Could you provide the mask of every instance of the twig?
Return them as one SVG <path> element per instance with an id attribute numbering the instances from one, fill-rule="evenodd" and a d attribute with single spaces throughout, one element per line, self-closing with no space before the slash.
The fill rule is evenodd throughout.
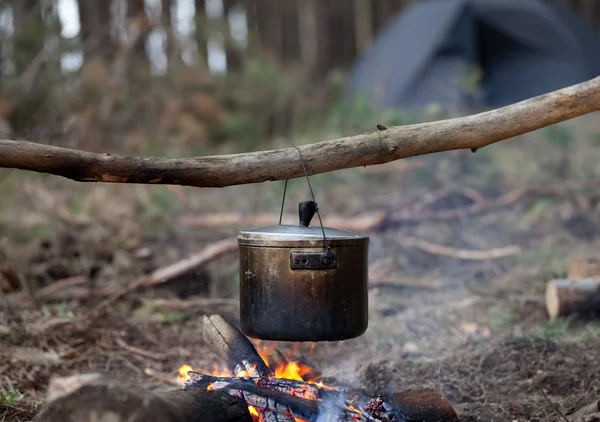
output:
<path id="1" fill-rule="evenodd" d="M 38 297 L 41 299 L 45 299 L 54 297 L 61 290 L 70 287 L 85 285 L 90 285 L 90 279 L 86 276 L 74 276 L 59 280 L 58 280 L 47 286 L 43 288 L 38 291 Z"/>
<path id="2" fill-rule="evenodd" d="M 144 370 L 144 374 L 156 380 L 170 385 L 179 386 L 179 385 L 178 381 L 167 375 L 166 374 L 158 373 L 154 370 L 151 368 L 145 368 Z"/>
<path id="3" fill-rule="evenodd" d="M 553 196 L 564 195 L 577 190 L 596 188 L 600 188 L 600 178 L 593 178 L 582 182 L 567 182 L 521 189 L 510 192 L 492 200 L 483 200 L 469 195 L 475 202 L 469 206 L 460 208 L 434 212 L 428 212 L 420 208 L 408 213 L 397 213 L 389 217 L 390 221 L 397 222 L 430 221 L 438 221 L 459 219 L 512 205 L 531 196 Z"/>
<path id="4" fill-rule="evenodd" d="M 565 415 L 554 402 L 551 401 L 543 389 L 539 389 L 541 393 L 544 398 L 550 405 L 560 417 L 562 419 L 566 422 L 570 422 Z"/>
<path id="5" fill-rule="evenodd" d="M 162 354 L 158 354 L 135 347 L 128 344 L 120 337 L 116 337 L 115 341 L 119 346 L 128 351 L 134 354 L 155 360 L 164 360 L 168 355 Z"/>
<path id="6" fill-rule="evenodd" d="M 93 311 L 93 313 L 98 313 L 106 307 L 122 297 L 139 289 L 153 287 L 177 277 L 209 263 L 219 258 L 223 255 L 237 250 L 237 239 L 227 239 L 207 246 L 201 251 L 173 264 L 159 269 L 147 276 L 140 277 L 135 281 L 125 288 L 115 293 L 99 304 Z"/>
<path id="7" fill-rule="evenodd" d="M 308 175 L 312 175 L 349 168 L 386 163 L 408 157 L 458 149 L 479 148 L 560 122 L 600 110 L 600 76 L 591 80 L 494 110 L 470 116 L 428 123 L 389 128 L 385 130 L 301 146 Z M 218 187 L 278 180 L 285 180 L 303 176 L 303 168 L 299 165 L 297 150 L 293 148 L 240 154 L 177 159 L 124 156 L 94 153 L 27 142 L 0 140 L 0 167 L 44 172 L 84 182 L 172 184 L 202 187 Z"/>
<path id="8" fill-rule="evenodd" d="M 148 276 L 142 278 L 139 282 L 139 287 L 152 287 L 180 276 L 219 258 L 225 254 L 236 251 L 238 247 L 237 239 L 226 239 L 207 246 L 201 251 L 175 263 L 159 269 L 155 271 Z"/>
<path id="9" fill-rule="evenodd" d="M 408 246 L 413 246 L 432 254 L 447 256 L 452 258 L 464 260 L 482 260 L 495 259 L 514 255 L 520 252 L 521 248 L 517 246 L 514 246 L 484 250 L 472 250 L 458 249 L 428 242 L 424 240 L 409 236 L 399 235 L 397 238 L 401 244 Z"/>

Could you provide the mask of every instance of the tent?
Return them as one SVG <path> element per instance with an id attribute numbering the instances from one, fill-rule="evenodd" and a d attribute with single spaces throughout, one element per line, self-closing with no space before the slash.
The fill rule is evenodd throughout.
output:
<path id="1" fill-rule="evenodd" d="M 600 36 L 590 23 L 564 3 L 553 0 L 421 0 L 414 3 L 394 18 L 381 30 L 365 53 L 353 64 L 348 82 L 349 91 L 365 95 L 373 105 L 383 109 L 396 108 L 422 108 L 437 104 L 450 111 L 460 111 L 500 107 L 587 80 L 600 75 Z"/>

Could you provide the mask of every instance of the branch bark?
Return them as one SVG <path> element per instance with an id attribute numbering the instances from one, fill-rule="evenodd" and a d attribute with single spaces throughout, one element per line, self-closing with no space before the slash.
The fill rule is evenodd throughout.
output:
<path id="1" fill-rule="evenodd" d="M 600 110 L 600 77 L 498 109 L 470 116 L 428 123 L 388 128 L 354 136 L 300 146 L 308 174 L 312 175 L 355 167 L 381 164 L 408 157 L 459 149 L 476 149 L 557 123 Z M 220 187 L 296 178 L 304 175 L 298 152 L 293 148 L 239 154 L 176 159 L 152 157 L 121 156 L 88 152 L 28 142 L 0 140 L 0 168 L 12 168 L 53 174 L 82 182 L 169 184 L 203 187 Z"/>

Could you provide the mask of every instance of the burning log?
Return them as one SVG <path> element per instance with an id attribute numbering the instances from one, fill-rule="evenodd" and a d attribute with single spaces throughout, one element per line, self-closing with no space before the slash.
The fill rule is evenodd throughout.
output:
<path id="1" fill-rule="evenodd" d="M 419 421 L 454 422 L 458 421 L 456 414 L 448 402 L 440 395 L 430 390 L 413 390 L 392 396 L 393 400 L 400 405 L 395 407 L 386 402 L 382 397 L 367 399 L 357 392 L 324 386 L 296 373 L 296 379 L 278 377 L 276 368 L 288 363 L 277 349 L 271 351 L 268 357 L 276 359 L 268 365 L 243 333 L 219 316 L 205 317 L 204 338 L 216 354 L 225 360 L 231 373 L 243 375 L 233 376 L 216 376 L 189 371 L 183 389 L 189 391 L 198 390 L 225 391 L 234 396 L 242 398 L 260 421 L 318 421 L 406 422 Z"/>
<path id="2" fill-rule="evenodd" d="M 193 389 L 197 385 L 203 386 L 205 382 L 215 379 L 210 385 L 212 390 L 225 390 L 236 396 L 244 398 L 249 405 L 261 410 L 269 410 L 305 420 L 314 421 L 324 414 L 335 416 L 336 420 L 376 421 L 381 420 L 372 418 L 368 413 L 357 408 L 353 402 L 345 398 L 345 394 L 332 392 L 328 394 L 325 389 L 307 384 L 303 381 L 298 381 L 283 379 L 250 378 L 236 377 L 213 377 L 195 373 L 186 384 L 185 389 Z"/>
<path id="3" fill-rule="evenodd" d="M 559 317 L 577 313 L 582 314 L 592 312 L 600 312 L 600 279 L 586 278 L 577 278 L 575 279 L 557 279 L 549 281 L 546 288 L 545 298 L 547 311 L 551 319 L 555 319 Z"/>
<path id="4" fill-rule="evenodd" d="M 284 367 L 288 364 L 287 360 L 278 348 L 274 348 L 266 353 L 268 362 L 267 363 L 268 367 L 273 371 L 280 367 Z"/>
<path id="5" fill-rule="evenodd" d="M 226 321 L 221 315 L 213 315 L 209 317 L 204 316 L 204 321 L 203 336 L 206 343 L 210 346 L 213 351 L 227 362 L 228 366 L 233 373 L 245 372 L 252 376 L 265 376 L 272 375 L 271 371 L 262 359 L 252 344 L 244 334 Z M 261 419 L 268 421 L 288 422 L 292 422 L 291 416 L 284 415 L 278 415 L 270 409 L 262 409 Z"/>

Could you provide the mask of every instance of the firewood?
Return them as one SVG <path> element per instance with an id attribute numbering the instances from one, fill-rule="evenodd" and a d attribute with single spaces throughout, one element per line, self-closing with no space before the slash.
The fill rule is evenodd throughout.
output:
<path id="1" fill-rule="evenodd" d="M 510 246 L 501 248 L 497 248 L 485 250 L 475 250 L 459 249 L 432 243 L 425 240 L 410 236 L 401 235 L 397 235 L 396 238 L 402 245 L 415 247 L 431 254 L 444 256 L 461 260 L 488 260 L 501 258 L 518 254 L 522 249 L 518 246 Z"/>
<path id="2" fill-rule="evenodd" d="M 45 404 L 40 412 L 32 421 L 37 422 L 93 422 L 97 421 L 114 422 L 241 422 L 252 422 L 252 418 L 244 401 L 225 392 L 217 391 L 209 391 L 197 389 L 192 391 L 174 390 L 162 392 L 151 392 L 139 387 L 114 379 L 93 377 L 89 382 L 85 382 L 66 394 L 59 395 Z"/>
<path id="3" fill-rule="evenodd" d="M 477 149 L 560 122 L 600 110 L 600 76 L 590 80 L 491 111 L 469 116 L 428 123 L 393 127 L 348 137 L 300 146 L 308 175 L 312 175 L 355 167 L 382 164 L 405 158 L 438 152 L 462 149 Z M 0 168 L 13 168 L 53 174 L 82 182 L 169 184 L 203 187 L 219 187 L 279 180 L 287 180 L 304 176 L 304 170 L 299 161 L 299 151 L 294 148 L 229 155 L 189 158 L 185 159 L 124 156 L 87 152 L 30 142 L 0 139 Z"/>
<path id="4" fill-rule="evenodd" d="M 593 257 L 588 257 L 586 258 L 575 258 L 571 260 L 569 264 L 569 268 L 567 277 L 571 279 L 578 278 L 600 278 L 600 259 Z"/>
<path id="5" fill-rule="evenodd" d="M 271 370 L 266 365 L 252 344 L 244 334 L 229 323 L 224 318 L 219 315 L 211 315 L 210 317 L 204 316 L 203 339 L 210 346 L 212 350 L 226 362 L 232 373 L 236 374 L 242 371 L 248 371 L 250 376 L 266 376 L 272 374 Z"/>
<path id="6" fill-rule="evenodd" d="M 284 367 L 288 364 L 288 361 L 278 348 L 274 348 L 266 352 L 265 353 L 269 368 L 274 372 L 277 368 Z"/>
<path id="7" fill-rule="evenodd" d="M 600 313 L 600 279 L 586 278 L 578 278 L 572 279 L 569 278 L 565 279 L 557 279 L 549 281 L 546 288 L 545 298 L 547 311 L 551 319 L 554 319 L 572 314 L 583 314 L 595 311 Z"/>

